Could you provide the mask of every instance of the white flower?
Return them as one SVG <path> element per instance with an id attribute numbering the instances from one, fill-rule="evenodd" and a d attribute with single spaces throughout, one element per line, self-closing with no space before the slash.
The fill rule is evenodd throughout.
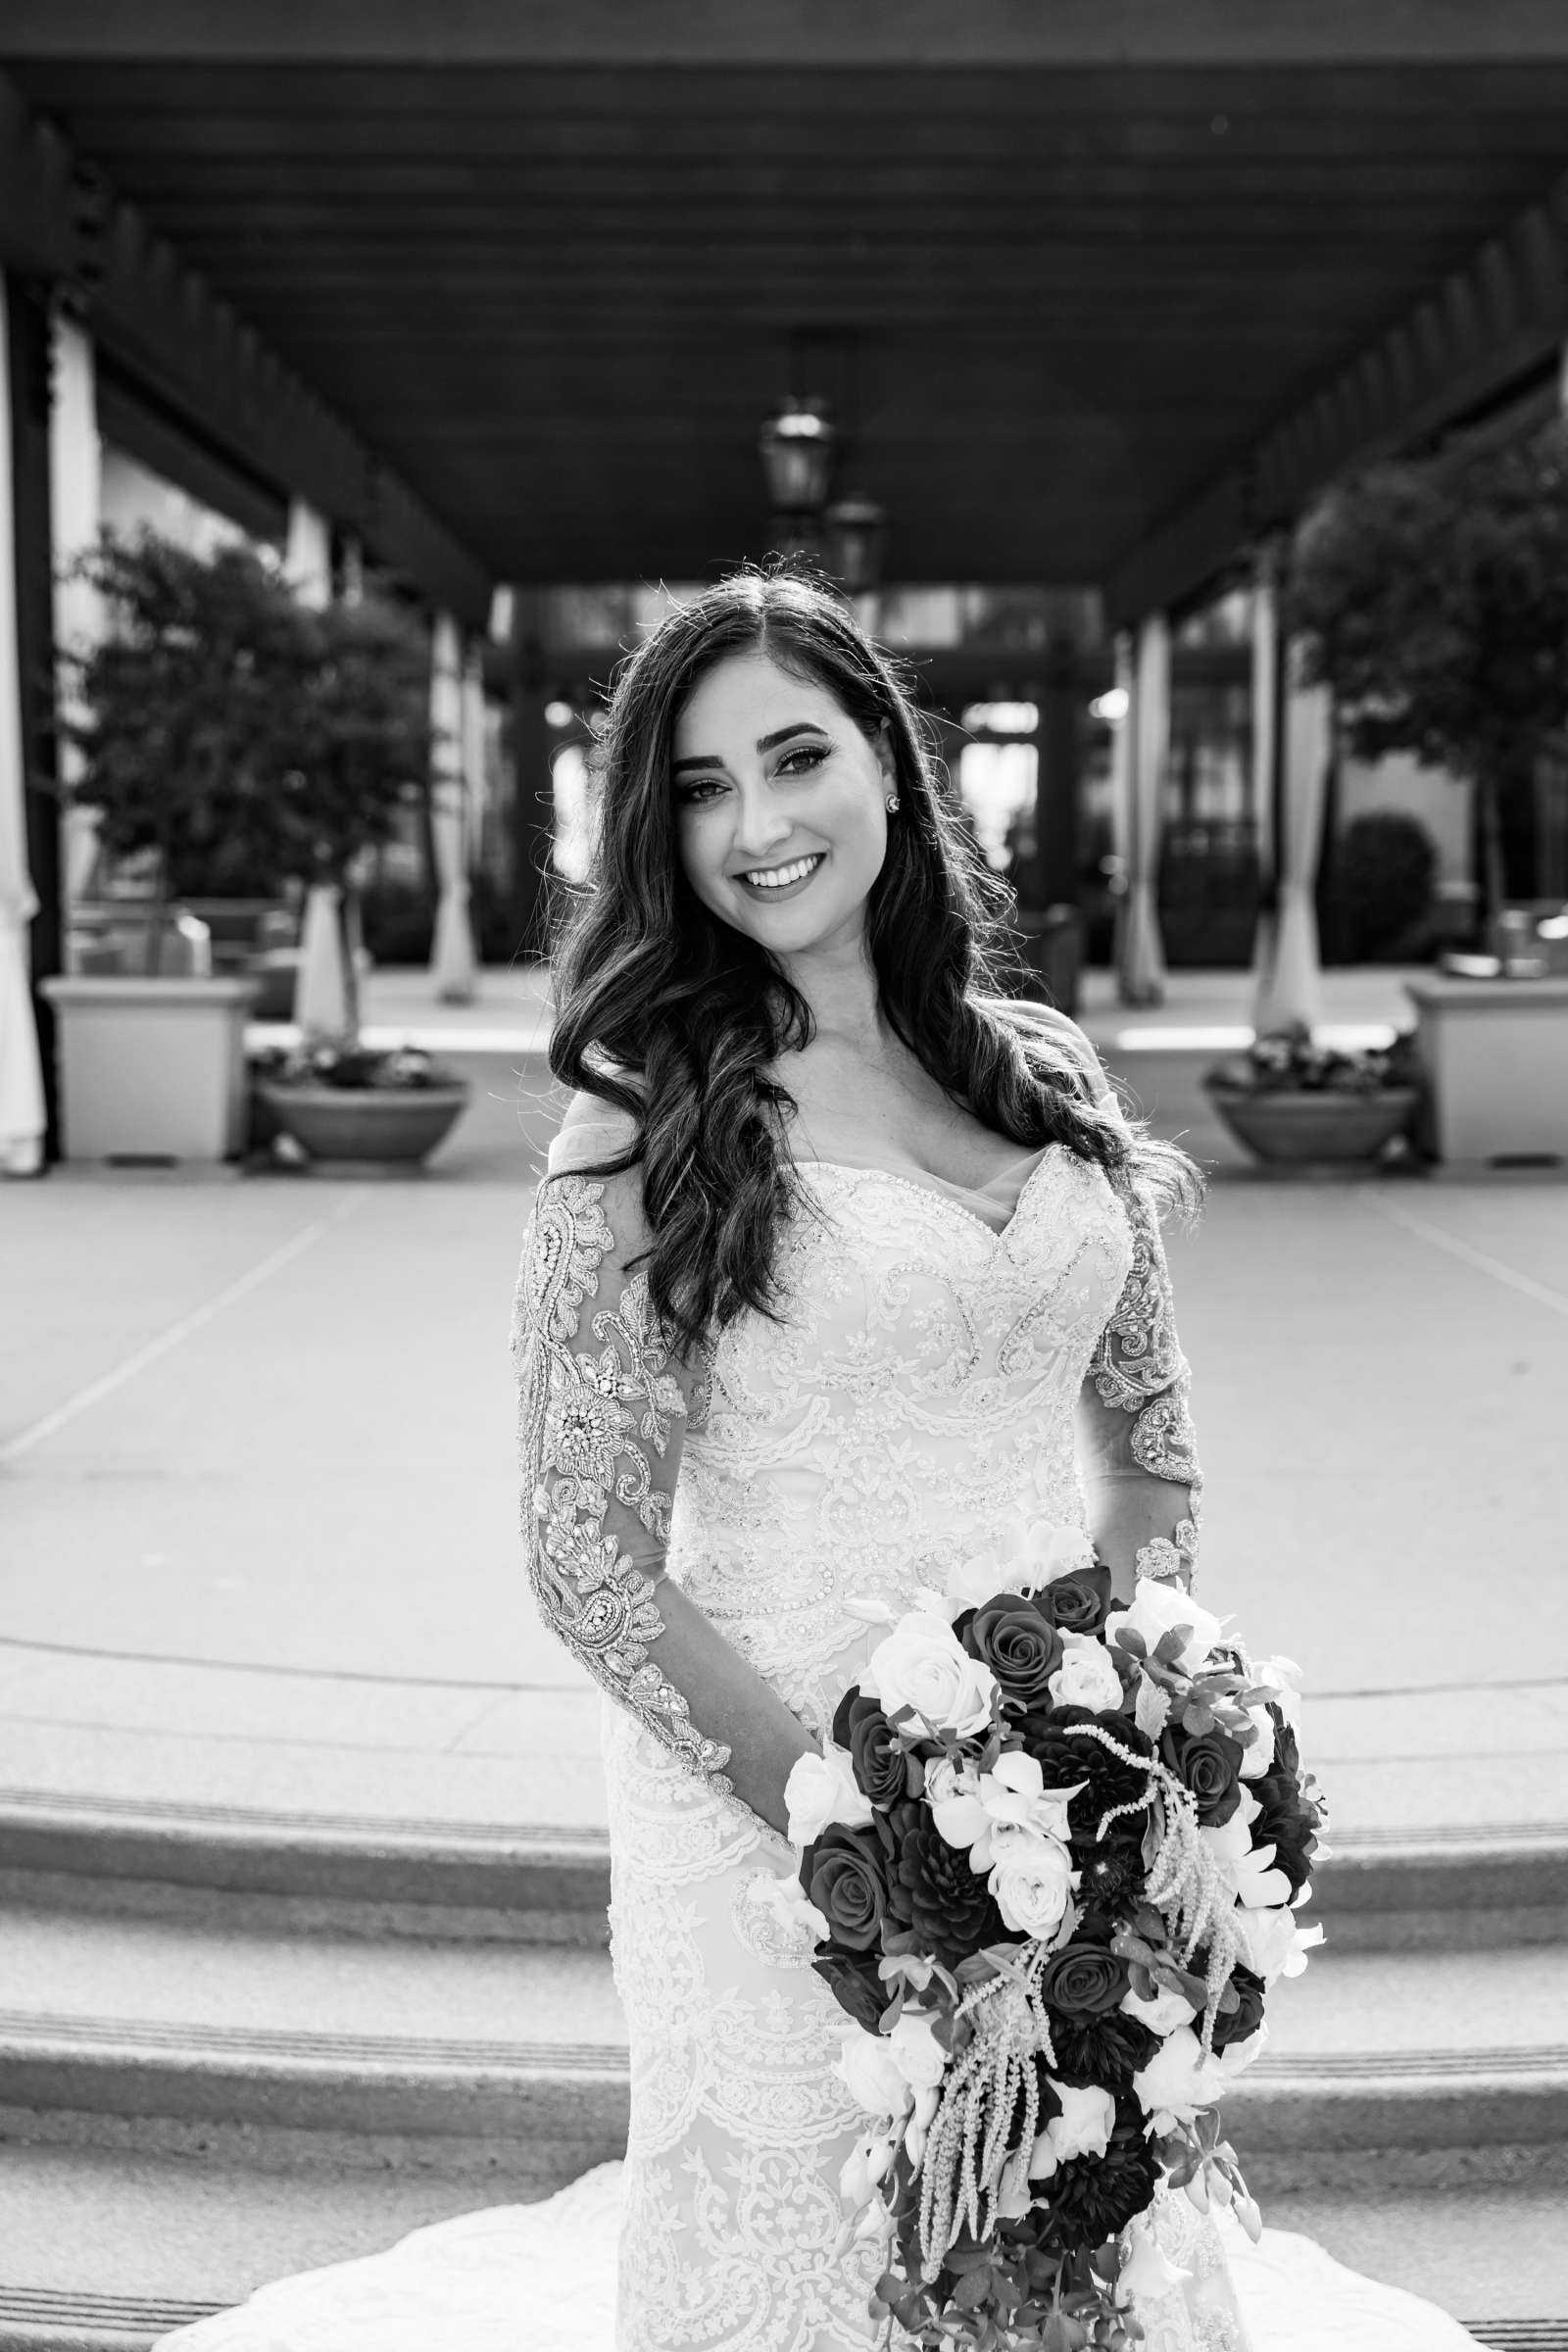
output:
<path id="1" fill-rule="evenodd" d="M 1029 2164 L 1030 2179 L 1049 2179 L 1061 2164 L 1082 2156 L 1103 2157 L 1115 2123 L 1115 2103 L 1110 2093 L 1097 2086 L 1073 2087 L 1052 2080 L 1051 2086 L 1062 2104 L 1060 2113 L 1052 2117 L 1044 2131 L 1036 2137 Z"/>
<path id="2" fill-rule="evenodd" d="M 1267 2020 L 1260 2022 L 1252 2034 L 1244 2040 L 1229 2043 L 1224 2050 L 1216 2054 L 1217 2061 L 1228 2082 L 1233 2082 L 1260 2056 L 1270 2040 L 1270 2029 Z"/>
<path id="3" fill-rule="evenodd" d="M 1028 1516 L 1008 1529 L 984 1550 L 970 1556 L 950 1571 L 946 1595 L 955 1610 L 979 1605 L 1005 1592 L 1026 1595 L 1064 1575 L 1093 1567 L 1095 1556 L 1092 1540 L 1082 1530 Z"/>
<path id="4" fill-rule="evenodd" d="M 948 2054 L 935 2036 L 930 2015 L 906 2008 L 891 2033 L 885 2038 L 905 2082 L 917 2092 L 940 2086 L 948 2064 Z"/>
<path id="5" fill-rule="evenodd" d="M 1269 1986 L 1283 1977 L 1294 1977 L 1304 1971 L 1308 1951 L 1323 1940 L 1322 1927 L 1300 1928 L 1294 1912 L 1287 1906 L 1237 1909 L 1236 1924 L 1241 1936 L 1243 1960 Z"/>
<path id="6" fill-rule="evenodd" d="M 784 1791 L 791 1843 L 802 1849 L 815 1840 L 831 1823 L 851 1828 L 868 1827 L 873 1818 L 873 1807 L 856 1783 L 850 1754 L 829 1742 L 821 1754 L 808 1751 L 797 1759 L 788 1776 Z"/>
<path id="7" fill-rule="evenodd" d="M 809 1901 L 797 1876 L 791 1872 L 775 1877 L 760 1875 L 753 1882 L 750 1891 L 752 1901 L 773 1912 L 781 1930 L 787 1935 L 817 1942 L 827 1942 L 831 1933 L 829 1923 L 819 1909 Z"/>
<path id="8" fill-rule="evenodd" d="M 1158 2120 L 1167 2117 L 1177 2122 L 1192 2122 L 1200 2111 L 1215 2104 L 1228 2084 L 1225 2072 L 1218 2058 L 1204 2059 L 1198 2034 L 1189 2027 L 1177 2027 L 1143 2070 L 1135 2075 L 1133 2087 L 1145 2110 L 1156 2118 L 1156 2129 L 1167 2130 L 1171 2126 Z"/>
<path id="9" fill-rule="evenodd" d="M 1103 1644 L 1096 1638 L 1068 1633 L 1062 1637 L 1064 1657 L 1048 1682 L 1052 1698 L 1059 1705 L 1075 1705 L 1098 1711 L 1119 1706 L 1123 1695 L 1122 1682 Z"/>
<path id="10" fill-rule="evenodd" d="M 1000 1829 L 1023 1828 L 1041 1837 L 1066 1841 L 1069 1802 L 1082 1783 L 1066 1789 L 1045 1789 L 1040 1762 L 1020 1750 L 1008 1750 L 1000 1756 L 992 1772 L 955 1774 L 945 1760 L 932 1767 L 926 1783 L 934 1823 L 946 1842 L 970 1850 L 970 1865 L 978 1875 L 990 1870 L 994 1857 L 993 1837 Z"/>
<path id="11" fill-rule="evenodd" d="M 1084 1572 L 1094 1567 L 1096 1555 L 1092 1539 L 1081 1529 L 1033 1520 L 1029 1523 L 1026 1540 L 1029 1555 L 1036 1573 L 1035 1581 L 1023 1589 L 1029 1592 L 1070 1574 Z"/>
<path id="12" fill-rule="evenodd" d="M 1136 2309 L 1139 2304 L 1156 2302 L 1174 2291 L 1191 2274 L 1173 2264 L 1158 2243 L 1145 2217 L 1140 2217 L 1130 2224 L 1126 2232 L 1127 2255 L 1117 2280 L 1118 2299 Z"/>
<path id="13" fill-rule="evenodd" d="M 1034 1939 L 1049 1940 L 1060 1926 L 1071 1897 L 1075 1877 L 1068 1848 L 1059 1840 L 1023 1828 L 1003 1827 L 992 1834 L 993 1862 L 987 1881 L 1008 1930 Z"/>
<path id="14" fill-rule="evenodd" d="M 1197 2013 L 1194 2005 L 1177 1989 L 1159 1986 L 1152 1998 L 1145 1998 L 1130 1987 L 1119 2003 L 1121 2010 L 1138 2020 L 1162 2038 L 1179 2027 L 1191 2026 Z"/>
<path id="15" fill-rule="evenodd" d="M 1244 1785 L 1239 1790 L 1237 1806 L 1226 1823 L 1202 1827 L 1199 1832 L 1217 1863 L 1222 1877 L 1239 1902 L 1250 1909 L 1267 1908 L 1288 1902 L 1291 1892 L 1289 1876 L 1273 1867 L 1276 1849 L 1272 1843 L 1253 1846 L 1250 1832 L 1260 1813 L 1259 1802 Z"/>
<path id="16" fill-rule="evenodd" d="M 1263 1661 L 1251 1669 L 1251 1682 L 1270 1690 L 1288 1727 L 1295 1732 L 1299 1732 L 1301 1704 L 1299 1691 L 1304 1671 L 1293 1660 L 1284 1656 L 1275 1656 Z"/>
<path id="17" fill-rule="evenodd" d="M 907 2082 L 885 2037 L 857 2028 L 844 2037 L 840 2058 L 834 2068 L 858 2105 L 871 2116 L 902 2118 L 909 2102 Z"/>
<path id="18" fill-rule="evenodd" d="M 897 2145 L 897 2137 L 873 2131 L 857 2142 L 840 2168 L 840 2196 L 853 2211 L 866 2203 L 892 2164 Z"/>
<path id="19" fill-rule="evenodd" d="M 916 2088 L 913 2111 L 906 2128 L 904 2144 L 912 2166 L 917 2168 L 922 2160 L 929 2129 L 940 2101 L 942 2091 L 935 2084 Z"/>
<path id="20" fill-rule="evenodd" d="M 1024 2218 L 1030 2210 L 1032 2201 L 1029 2184 L 1029 2152 L 1020 2149 L 1004 2162 L 994 2215 L 1000 2220 L 1015 2220 Z"/>
<path id="21" fill-rule="evenodd" d="M 1000 1694 L 992 1672 L 964 1651 L 946 1621 L 924 1608 L 908 1612 L 892 1634 L 873 1650 L 861 1677 L 861 1690 L 876 1698 L 889 1716 L 907 1706 L 914 1710 L 932 1733 L 951 1732 L 963 1739 L 988 1729 Z"/>
<path id="22" fill-rule="evenodd" d="M 1266 1704 L 1250 1706 L 1247 1711 L 1257 1735 L 1244 1749 L 1240 1772 L 1243 1780 L 1258 1779 L 1267 1773 L 1274 1759 L 1275 1749 L 1275 1726 Z"/>
<path id="23" fill-rule="evenodd" d="M 1111 1613 L 1104 1628 L 1106 1642 L 1112 1642 L 1123 1626 L 1141 1635 L 1150 1655 L 1166 1633 L 1186 1629 L 1177 1663 L 1188 1674 L 1196 1671 L 1223 1639 L 1223 1623 L 1175 1585 L 1149 1579 L 1138 1579 L 1132 1603 L 1124 1610 Z"/>

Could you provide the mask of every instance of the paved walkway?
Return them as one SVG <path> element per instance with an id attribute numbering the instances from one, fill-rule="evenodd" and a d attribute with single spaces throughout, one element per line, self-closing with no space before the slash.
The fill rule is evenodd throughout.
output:
<path id="1" fill-rule="evenodd" d="M 475 1054 L 459 1031 L 477 1100 L 424 1180 L 347 1184 L 305 1175 L 198 1181 L 161 1172 L 74 1173 L 0 1190 L 0 1280 L 11 1343 L 0 1365 L 0 1786 L 320 1814 L 589 1826 L 601 1820 L 595 1694 L 533 1617 L 519 1559 L 506 1333 L 513 1270 L 552 1109 L 537 1049 Z M 1207 1472 L 1204 1597 L 1307 1669 L 1310 1745 L 1346 1833 L 1568 1823 L 1568 1610 L 1558 1469 L 1568 1370 L 1568 1185 L 1520 1178 L 1480 1184 L 1215 1185 L 1201 1224 L 1170 1245 Z M 537 978 L 485 975 L 485 1004 L 538 1014 Z M 390 975 L 370 1014 L 396 1024 L 415 991 Z"/>

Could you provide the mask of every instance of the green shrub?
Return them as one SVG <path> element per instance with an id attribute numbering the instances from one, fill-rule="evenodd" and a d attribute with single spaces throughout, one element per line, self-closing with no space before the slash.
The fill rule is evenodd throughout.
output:
<path id="1" fill-rule="evenodd" d="M 1351 820 L 1334 853 L 1330 893 L 1340 953 L 1350 962 L 1374 961 L 1394 955 L 1419 953 L 1433 908 L 1438 858 L 1431 836 L 1415 817 L 1396 810 L 1371 810 Z"/>

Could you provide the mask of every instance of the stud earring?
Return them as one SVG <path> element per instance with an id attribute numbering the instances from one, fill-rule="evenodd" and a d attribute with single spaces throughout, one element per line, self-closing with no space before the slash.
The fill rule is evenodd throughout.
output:
<path id="1" fill-rule="evenodd" d="M 900 806 L 900 800 L 897 791 L 888 794 L 885 806 L 889 812 L 896 812 Z"/>

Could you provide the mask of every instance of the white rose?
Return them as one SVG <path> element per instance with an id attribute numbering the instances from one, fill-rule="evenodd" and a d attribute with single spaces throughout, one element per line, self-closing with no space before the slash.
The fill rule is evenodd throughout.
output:
<path id="1" fill-rule="evenodd" d="M 1050 1695 L 1058 1705 L 1083 1706 L 1096 1712 L 1119 1706 L 1124 1693 L 1120 1677 L 1104 1647 L 1098 1639 L 1068 1633 L 1062 1637 L 1064 1655 L 1061 1663 L 1049 1679 Z"/>
<path id="2" fill-rule="evenodd" d="M 876 1698 L 890 1717 L 906 1706 L 914 1709 L 932 1733 L 949 1731 L 963 1739 L 988 1729 L 1000 1694 L 992 1673 L 963 1650 L 948 1623 L 924 1609 L 909 1613 L 872 1653 L 861 1678 L 861 1690 Z"/>
<path id="3" fill-rule="evenodd" d="M 1143 1636 L 1147 1653 L 1152 1654 L 1163 1636 L 1182 1628 L 1186 1635 L 1176 1663 L 1184 1672 L 1194 1673 L 1223 1639 L 1223 1623 L 1175 1585 L 1145 1578 L 1137 1581 L 1133 1602 L 1126 1609 L 1111 1613 L 1104 1628 L 1106 1642 L 1112 1642 L 1123 1626 Z"/>
<path id="4" fill-rule="evenodd" d="M 902 2117 L 908 2104 L 908 2084 L 885 2037 L 858 2028 L 845 2036 L 840 2057 L 834 2069 L 863 2111 L 876 2117 Z"/>
<path id="5" fill-rule="evenodd" d="M 1229 2043 L 1224 2050 L 1216 2054 L 1218 2063 L 1228 2082 L 1237 2079 L 1260 2056 L 1270 2040 L 1270 2028 L 1265 2019 L 1246 2040 Z"/>
<path id="6" fill-rule="evenodd" d="M 1284 1656 L 1275 1656 L 1263 1661 L 1251 1670 L 1251 1683 L 1269 1690 L 1288 1727 L 1297 1733 L 1300 1727 L 1300 1687 L 1303 1670 L 1293 1660 Z"/>
<path id="7" fill-rule="evenodd" d="M 916 2092 L 933 2089 L 940 2084 L 947 2070 L 948 2055 L 937 2038 L 929 2015 L 906 2008 L 885 2040 L 906 2082 Z"/>
<path id="8" fill-rule="evenodd" d="M 784 1791 L 791 1842 L 800 1849 L 814 1841 L 831 1823 L 855 1829 L 871 1824 L 874 1810 L 855 1780 L 852 1762 L 848 1753 L 829 1742 L 820 1755 L 809 1751 L 799 1757 L 789 1773 Z"/>
<path id="9" fill-rule="evenodd" d="M 1115 2104 L 1111 2094 L 1097 2086 L 1073 2087 L 1052 2080 L 1051 2086 L 1062 2104 L 1060 2113 L 1053 2117 L 1036 2139 L 1028 2167 L 1031 2179 L 1049 2179 L 1061 2164 L 1083 2156 L 1103 2157 L 1115 2123 Z"/>
<path id="10" fill-rule="evenodd" d="M 1192 2122 L 1200 2111 L 1215 2104 L 1228 2084 L 1225 2073 L 1217 2058 L 1204 2059 L 1198 2034 L 1190 2028 L 1179 2026 L 1146 2067 L 1134 2077 L 1134 2090 L 1147 2112 L 1155 2117 L 1169 2116 L 1180 2122 Z"/>
<path id="11" fill-rule="evenodd" d="M 1177 1989 L 1159 1986 L 1152 1998 L 1145 1998 L 1130 1987 L 1119 2004 L 1121 2010 L 1145 2025 L 1162 2039 L 1179 2027 L 1192 2025 L 1197 2013 L 1194 2005 Z"/>
<path id="12" fill-rule="evenodd" d="M 993 1833 L 993 1860 L 988 1882 L 1004 1923 L 1011 1932 L 1039 1940 L 1049 1940 L 1060 1926 L 1071 1897 L 1075 1877 L 1068 1848 L 1060 1841 L 1021 1828 L 1002 1828 Z"/>
<path id="13" fill-rule="evenodd" d="M 945 1591 L 956 1615 L 962 1608 L 977 1607 L 1002 1592 L 1023 1592 L 1029 1573 L 1024 1532 L 1021 1527 L 1009 1531 L 991 1545 L 959 1562 L 949 1574 Z"/>

